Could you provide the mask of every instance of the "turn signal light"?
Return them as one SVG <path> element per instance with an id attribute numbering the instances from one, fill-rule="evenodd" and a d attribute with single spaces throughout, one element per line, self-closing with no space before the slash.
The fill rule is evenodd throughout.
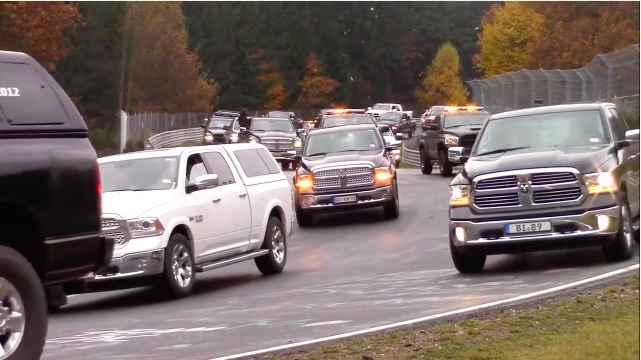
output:
<path id="1" fill-rule="evenodd" d="M 390 180 L 393 176 L 393 173 L 392 173 L 390 168 L 379 168 L 375 169 L 375 177 L 376 181 L 386 181 Z"/>
<path id="2" fill-rule="evenodd" d="M 296 182 L 295 184 L 296 188 L 301 189 L 307 189 L 312 187 L 313 185 L 313 180 L 312 176 L 308 175 L 300 175 L 296 178 Z"/>

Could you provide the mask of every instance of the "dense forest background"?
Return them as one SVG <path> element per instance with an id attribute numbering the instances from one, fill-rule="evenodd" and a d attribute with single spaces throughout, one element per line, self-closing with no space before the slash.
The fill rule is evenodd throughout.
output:
<path id="1" fill-rule="evenodd" d="M 584 66 L 596 54 L 612 51 L 639 42 L 639 2 L 403 2 L 382 2 L 0 2 L 0 48 L 27 52 L 43 62 L 74 99 L 91 127 L 113 128 L 119 108 L 127 111 L 206 112 L 215 109 L 297 109 L 337 105 L 364 107 L 381 101 L 399 102 L 407 108 L 422 111 L 428 106 L 447 101 L 463 102 L 468 96 L 464 81 L 527 68 L 568 68 Z"/>

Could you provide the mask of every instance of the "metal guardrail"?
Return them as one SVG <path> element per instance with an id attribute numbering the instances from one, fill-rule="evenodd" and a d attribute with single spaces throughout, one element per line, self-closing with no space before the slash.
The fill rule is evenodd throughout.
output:
<path id="1" fill-rule="evenodd" d="M 203 131 L 201 128 L 186 128 L 188 129 L 183 129 L 164 132 L 151 137 L 145 141 L 145 148 L 146 150 L 172 147 L 180 145 L 190 141 L 199 141 L 202 139 Z"/>
<path id="2" fill-rule="evenodd" d="M 401 163 L 404 164 L 416 167 L 420 167 L 420 158 L 419 151 L 415 150 L 408 149 L 405 145 L 407 145 L 405 141 L 402 146 L 401 157 Z"/>

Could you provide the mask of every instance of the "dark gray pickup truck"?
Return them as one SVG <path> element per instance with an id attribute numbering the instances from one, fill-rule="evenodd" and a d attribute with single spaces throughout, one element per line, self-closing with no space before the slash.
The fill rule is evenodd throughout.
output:
<path id="1" fill-rule="evenodd" d="M 484 267 L 487 255 L 547 250 L 571 247 L 600 246 L 605 257 L 612 262 L 631 258 L 633 254 L 632 242 L 639 239 L 639 129 L 630 130 L 614 103 L 594 103 L 552 106 L 512 111 L 494 115 L 485 123 L 462 170 L 450 183 L 449 236 L 452 261 L 460 273 L 480 272 Z"/>

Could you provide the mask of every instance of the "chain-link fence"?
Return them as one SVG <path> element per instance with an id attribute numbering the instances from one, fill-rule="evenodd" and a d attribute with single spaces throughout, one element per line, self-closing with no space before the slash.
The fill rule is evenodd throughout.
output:
<path id="1" fill-rule="evenodd" d="M 484 107 L 492 113 L 540 106 L 597 101 L 610 101 L 619 104 L 624 112 L 633 112 L 636 106 L 636 121 L 638 125 L 639 83 L 639 43 L 621 50 L 606 54 L 599 54 L 588 64 L 581 69 L 558 70 L 524 70 L 502 74 L 484 80 L 473 80 L 468 82 L 472 90 L 472 99 L 474 103 Z"/>

